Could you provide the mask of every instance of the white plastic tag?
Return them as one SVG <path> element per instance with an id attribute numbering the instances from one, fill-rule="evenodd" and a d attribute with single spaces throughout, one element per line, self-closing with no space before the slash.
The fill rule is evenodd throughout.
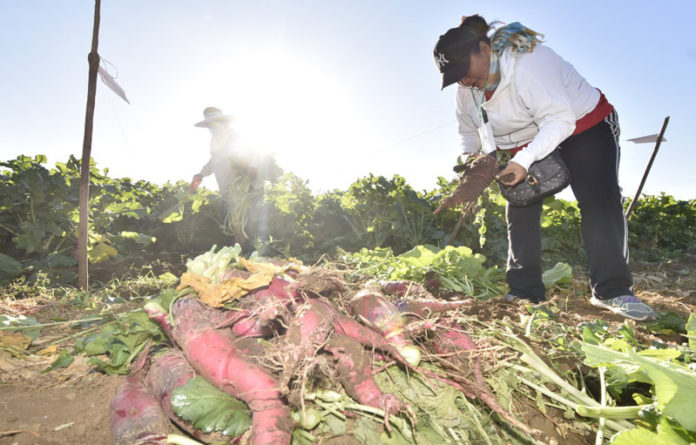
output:
<path id="1" fill-rule="evenodd" d="M 493 153 L 496 149 L 496 145 L 494 139 L 492 128 L 491 124 L 485 118 L 484 121 L 478 129 L 478 131 L 481 143 L 481 149 L 483 153 L 488 154 Z"/>

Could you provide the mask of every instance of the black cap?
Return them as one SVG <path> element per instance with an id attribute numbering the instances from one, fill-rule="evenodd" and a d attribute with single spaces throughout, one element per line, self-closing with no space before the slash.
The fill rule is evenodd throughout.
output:
<path id="1" fill-rule="evenodd" d="M 467 75 L 469 68 L 471 51 L 480 40 L 481 36 L 473 29 L 467 26 L 460 26 L 460 27 L 449 29 L 445 34 L 441 35 L 434 49 L 434 56 L 435 62 L 442 76 L 442 89 L 458 81 Z"/>

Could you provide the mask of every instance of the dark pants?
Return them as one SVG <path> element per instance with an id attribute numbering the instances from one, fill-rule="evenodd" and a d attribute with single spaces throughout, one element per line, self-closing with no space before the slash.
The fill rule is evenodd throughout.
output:
<path id="1" fill-rule="evenodd" d="M 560 153 L 571 174 L 571 187 L 581 211 L 583 240 L 589 263 L 592 292 L 595 297 L 605 299 L 632 294 L 633 281 L 628 266 L 628 232 L 622 204 L 621 190 L 618 184 L 618 171 L 620 152 L 618 141 L 620 131 L 616 112 L 612 112 L 604 121 L 581 133 L 570 137 L 562 143 Z M 506 212 L 509 246 L 506 277 L 512 294 L 536 302 L 544 300 L 545 288 L 541 279 L 541 233 L 540 222 L 542 202 L 524 207 L 507 206 Z"/>

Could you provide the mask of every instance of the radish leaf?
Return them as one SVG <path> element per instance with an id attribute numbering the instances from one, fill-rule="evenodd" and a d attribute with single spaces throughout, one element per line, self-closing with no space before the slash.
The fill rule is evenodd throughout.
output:
<path id="1" fill-rule="evenodd" d="M 696 374 L 683 366 L 672 362 L 653 359 L 629 351 L 629 356 L 644 370 L 654 385 L 658 408 L 665 414 L 673 418 L 690 431 L 696 431 L 696 415 L 693 409 L 693 402 L 696 397 Z"/>
<path id="2" fill-rule="evenodd" d="M 46 373 L 55 369 L 67 368 L 74 360 L 74 356 L 65 350 L 61 350 L 61 352 L 51 365 L 42 371 L 42 373 Z"/>
<path id="3" fill-rule="evenodd" d="M 691 349 L 696 352 L 696 314 L 691 314 L 686 324 L 686 329 L 688 338 L 688 342 Z"/>
<path id="4" fill-rule="evenodd" d="M 218 431 L 227 436 L 236 437 L 240 435 L 250 427 L 251 423 L 250 411 L 244 403 L 213 386 L 200 376 L 197 376 L 187 382 L 183 387 L 177 388 L 173 391 L 171 401 L 174 412 L 181 417 L 189 421 L 198 429 L 206 433 Z"/>

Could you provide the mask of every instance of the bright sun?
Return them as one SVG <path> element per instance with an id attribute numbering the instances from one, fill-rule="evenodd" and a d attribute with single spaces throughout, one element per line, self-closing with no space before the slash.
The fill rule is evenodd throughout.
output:
<path id="1" fill-rule="evenodd" d="M 336 161 L 342 170 L 347 170 L 346 162 L 361 163 L 360 156 L 354 156 L 356 150 L 369 139 L 357 107 L 348 90 L 338 77 L 328 74 L 320 69 L 317 64 L 292 55 L 277 52 L 273 54 L 264 53 L 262 58 L 251 54 L 243 63 L 236 59 L 237 69 L 226 71 L 234 73 L 234 78 L 225 82 L 229 90 L 225 95 L 229 102 L 224 109 L 229 109 L 235 120 L 235 127 L 239 134 L 241 142 L 254 150 L 275 153 L 277 161 L 282 168 L 304 178 L 312 177 L 312 186 L 331 190 L 336 179 Z"/>

